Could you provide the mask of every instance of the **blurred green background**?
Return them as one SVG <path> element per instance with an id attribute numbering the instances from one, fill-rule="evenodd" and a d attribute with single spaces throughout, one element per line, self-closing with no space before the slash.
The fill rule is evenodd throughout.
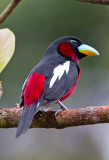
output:
<path id="1" fill-rule="evenodd" d="M 99 57 L 86 58 L 80 62 L 82 73 L 77 87 L 74 94 L 69 99 L 64 102 L 70 108 L 83 107 L 91 105 L 109 105 L 109 7 L 107 6 L 92 4 L 78 2 L 71 0 L 68 1 L 64 0 L 44 0 L 36 1 L 32 0 L 30 1 L 22 0 L 18 7 L 15 10 L 1 26 L 1 28 L 9 28 L 16 34 L 16 48 L 15 53 L 11 60 L 0 76 L 0 80 L 3 81 L 3 85 L 4 93 L 1 101 L 0 102 L 0 107 L 12 107 L 19 102 L 22 84 L 30 71 L 40 60 L 46 49 L 51 42 L 60 37 L 68 35 L 78 37 L 85 43 L 94 47 L 99 51 L 100 55 Z M 15 137 L 16 129 L 0 129 L 0 160 L 15 160 L 19 159 L 26 160 L 34 159 L 41 160 L 54 160 L 58 159 L 67 160 L 109 160 L 109 128 L 108 124 L 101 124 L 103 125 L 98 125 L 78 127 L 69 128 L 61 130 L 51 129 L 30 129 L 27 133 L 16 140 Z M 0 1 L 0 13 L 10 1 L 6 0 L 4 1 Z"/>

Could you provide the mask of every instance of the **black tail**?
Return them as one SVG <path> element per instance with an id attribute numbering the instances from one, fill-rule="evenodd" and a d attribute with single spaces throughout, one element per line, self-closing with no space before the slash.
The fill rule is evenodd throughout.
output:
<path id="1" fill-rule="evenodd" d="M 37 113 L 39 111 L 42 99 L 42 96 L 41 96 L 38 102 L 32 104 L 31 106 L 27 107 L 24 106 L 23 109 L 23 111 L 19 122 L 17 131 L 16 135 L 16 139 L 17 138 L 22 134 L 26 132 L 29 128 L 32 122 L 33 118 L 36 112 Z"/>

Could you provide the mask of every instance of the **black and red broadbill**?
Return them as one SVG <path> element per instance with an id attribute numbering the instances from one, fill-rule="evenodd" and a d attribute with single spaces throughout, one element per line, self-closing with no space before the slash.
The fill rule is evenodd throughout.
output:
<path id="1" fill-rule="evenodd" d="M 78 38 L 67 36 L 68 37 L 63 37 L 56 40 L 48 47 L 43 57 L 37 66 L 35 66 L 29 74 L 23 85 L 22 90 L 21 96 L 20 107 L 24 106 L 23 107 L 23 111 L 19 123 L 16 135 L 16 137 L 18 137 L 22 134 L 26 132 L 29 128 L 32 122 L 34 116 L 40 109 L 43 105 L 45 111 L 49 110 L 54 104 L 59 103 L 62 109 L 68 109 L 62 104 L 61 100 L 62 101 L 69 97 L 73 92 L 76 86 L 80 76 L 81 72 L 79 66 L 79 60 L 87 56 L 92 56 L 99 55 L 98 51 L 91 47 L 82 43 Z"/>

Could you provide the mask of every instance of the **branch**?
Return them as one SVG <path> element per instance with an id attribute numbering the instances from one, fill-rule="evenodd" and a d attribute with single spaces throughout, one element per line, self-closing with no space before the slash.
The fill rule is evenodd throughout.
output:
<path id="1" fill-rule="evenodd" d="M 2 24 L 5 20 L 12 12 L 19 3 L 21 0 L 12 0 L 9 4 L 0 15 L 0 24 Z"/>
<path id="2" fill-rule="evenodd" d="M 97 4 L 109 5 L 109 0 L 76 0 L 82 2 L 86 2 L 90 3 Z"/>
<path id="3" fill-rule="evenodd" d="M 19 3 L 21 0 L 12 0 L 9 4 L 0 15 L 0 24 L 2 24 L 5 20 L 12 12 Z M 100 4 L 109 5 L 109 0 L 78 0 L 76 1 L 87 2 L 96 4 Z"/>
<path id="4" fill-rule="evenodd" d="M 83 125 L 97 124 L 102 123 L 109 123 L 109 106 L 101 106 L 95 107 L 97 106 L 90 106 L 92 107 L 88 107 L 80 109 L 65 110 L 60 112 L 56 117 L 55 114 L 56 111 L 47 111 L 49 112 L 40 111 L 36 114 L 34 118 L 32 123 L 31 128 L 55 128 L 60 129 L 68 127 L 78 126 Z M 13 128 L 18 126 L 19 119 L 21 115 L 22 109 L 23 108 L 18 108 L 14 107 L 16 108 L 9 108 L 11 109 L 5 108 L 0 108 L 0 128 Z"/>

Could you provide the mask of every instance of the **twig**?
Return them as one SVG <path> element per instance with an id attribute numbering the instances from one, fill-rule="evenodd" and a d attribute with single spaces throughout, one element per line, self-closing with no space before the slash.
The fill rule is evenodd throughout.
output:
<path id="1" fill-rule="evenodd" d="M 34 118 L 32 123 L 31 128 L 55 128 L 60 129 L 68 127 L 78 126 L 83 125 L 97 124 L 102 123 L 109 123 L 109 106 L 90 106 L 92 107 L 88 107 L 80 109 L 76 109 L 61 111 L 56 117 L 55 115 L 55 111 L 51 111 L 45 112 L 41 111 L 36 114 Z M 22 108 L 10 108 L 12 109 L 4 108 L 0 108 L 0 128 L 10 128 L 17 127 L 20 116 L 21 116 Z"/>
<path id="2" fill-rule="evenodd" d="M 9 4 L 0 15 L 0 24 L 2 24 L 5 20 L 12 12 L 19 3 L 21 0 L 12 0 Z M 95 4 L 100 4 L 109 5 L 109 0 L 78 0 L 76 1 L 87 2 Z"/>
<path id="3" fill-rule="evenodd" d="M 90 3 L 97 4 L 109 5 L 109 0 L 78 0 L 76 1 L 86 2 Z"/>
<path id="4" fill-rule="evenodd" d="M 0 24 L 2 24 L 5 20 L 11 13 L 19 3 L 21 0 L 12 0 L 9 4 L 0 15 Z"/>

